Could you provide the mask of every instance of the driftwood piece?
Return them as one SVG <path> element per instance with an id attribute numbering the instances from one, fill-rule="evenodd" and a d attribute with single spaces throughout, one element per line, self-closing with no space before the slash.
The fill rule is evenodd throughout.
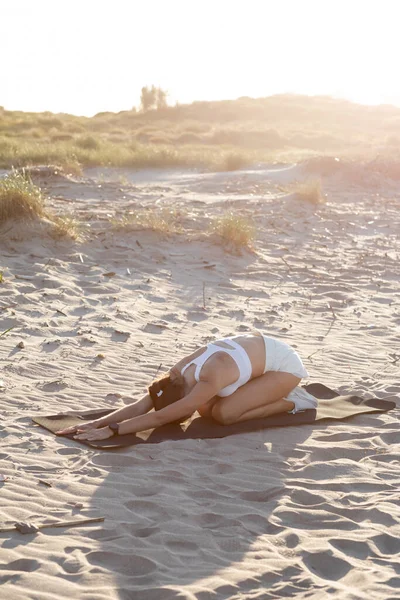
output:
<path id="1" fill-rule="evenodd" d="M 21 533 L 33 533 L 40 530 L 45 528 L 62 527 L 70 527 L 79 526 L 90 523 L 99 522 L 103 522 L 105 519 L 105 517 L 96 517 L 98 518 L 78 519 L 70 521 L 62 521 L 54 523 L 47 523 L 39 525 L 35 525 L 31 523 L 17 522 L 13 526 L 7 527 L 0 527 L 0 533 L 14 531 L 18 531 Z"/>

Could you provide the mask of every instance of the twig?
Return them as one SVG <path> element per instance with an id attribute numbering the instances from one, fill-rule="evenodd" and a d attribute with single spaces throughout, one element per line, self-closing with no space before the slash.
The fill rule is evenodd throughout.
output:
<path id="1" fill-rule="evenodd" d="M 333 318 L 331 323 L 327 332 L 323 337 L 324 340 L 327 337 L 331 330 L 335 322 L 335 318 Z"/>
<path id="2" fill-rule="evenodd" d="M 52 484 L 51 483 L 46 481 L 46 480 L 39 479 L 38 481 L 39 483 L 44 485 L 48 487 L 52 487 Z"/>
<path id="3" fill-rule="evenodd" d="M 49 523 L 36 526 L 38 530 L 46 528 L 61 527 L 68 527 L 79 526 L 85 524 L 97 522 L 103 522 L 105 519 L 105 517 L 100 517 L 96 518 L 92 518 L 84 519 L 69 521 L 62 521 L 55 523 Z M 0 528 L 0 533 L 13 531 L 18 530 L 15 525 L 11 527 L 6 527 Z"/>
<path id="4" fill-rule="evenodd" d="M 203 280 L 203 309 L 206 310 L 206 306 L 205 289 L 205 283 Z"/>
<path id="5" fill-rule="evenodd" d="M 288 262 L 282 257 L 280 257 L 283 262 L 285 263 L 289 270 L 292 270 L 292 268 Z"/>
<path id="6" fill-rule="evenodd" d="M 9 328 L 1 333 L 0 332 L 0 337 L 1 337 L 13 329 L 15 328 L 13 327 L 11 327 Z"/>
<path id="7" fill-rule="evenodd" d="M 318 349 L 307 357 L 307 359 L 311 359 L 312 355 L 313 357 L 314 355 L 322 350 L 320 347 L 319 349 Z"/>
<path id="8" fill-rule="evenodd" d="M 330 303 L 328 303 L 328 307 L 331 311 L 333 315 L 333 318 L 336 319 L 338 318 L 336 314 L 333 309 L 333 308 Z"/>
<path id="9" fill-rule="evenodd" d="M 13 303 L 8 305 L 2 306 L 0 306 L 0 310 L 5 310 L 9 308 L 14 308 L 12 307 L 18 306 L 18 303 Z"/>

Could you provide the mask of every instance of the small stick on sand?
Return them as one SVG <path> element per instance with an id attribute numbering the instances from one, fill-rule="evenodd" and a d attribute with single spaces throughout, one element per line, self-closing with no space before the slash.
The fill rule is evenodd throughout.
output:
<path id="1" fill-rule="evenodd" d="M 282 257 L 281 256 L 281 260 L 285 263 L 289 270 L 290 272 L 292 269 L 292 268 L 288 262 Z"/>
<path id="2" fill-rule="evenodd" d="M 105 519 L 105 517 L 99 517 L 97 518 L 93 518 L 83 519 L 68 521 L 62 521 L 55 523 L 49 523 L 35 526 L 38 531 L 45 528 L 62 527 L 68 527 L 79 526 L 85 524 L 97 522 L 103 522 Z M 16 524 L 12 526 L 0 528 L 0 533 L 13 531 L 17 530 L 20 531 L 20 528 L 16 526 L 21 524 Z"/>
<path id="3" fill-rule="evenodd" d="M 1 333 L 0 332 L 0 337 L 4 336 L 6 334 L 13 329 L 15 328 L 13 327 L 11 327 L 9 328 Z"/>
<path id="4" fill-rule="evenodd" d="M 11 304 L 3 306 L 0 306 L 0 310 L 5 310 L 9 308 L 12 308 L 19 305 L 17 303 L 13 303 Z"/>
<path id="5" fill-rule="evenodd" d="M 203 280 L 203 309 L 206 310 L 206 305 L 205 288 L 205 283 Z"/>
<path id="6" fill-rule="evenodd" d="M 336 314 L 333 309 L 332 305 L 329 303 L 328 302 L 328 306 L 331 311 L 333 315 L 333 318 L 336 319 L 338 318 Z"/>
<path id="7" fill-rule="evenodd" d="M 307 359 L 311 359 L 312 357 L 313 356 L 322 350 L 323 349 L 319 348 L 308 356 L 307 355 Z"/>

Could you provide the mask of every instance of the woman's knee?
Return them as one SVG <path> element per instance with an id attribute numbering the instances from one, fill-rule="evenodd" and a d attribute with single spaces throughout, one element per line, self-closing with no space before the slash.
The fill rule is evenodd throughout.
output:
<path id="1" fill-rule="evenodd" d="M 232 411 L 227 410 L 227 407 L 224 402 L 217 402 L 212 409 L 212 416 L 214 420 L 223 425 L 229 425 L 235 423 L 238 419 L 232 413 Z"/>
<path id="2" fill-rule="evenodd" d="M 197 409 L 197 412 L 203 417 L 207 418 L 211 418 L 212 416 L 212 406 L 208 405 L 209 404 L 204 404 Z"/>
<path id="3" fill-rule="evenodd" d="M 212 413 L 213 407 L 218 400 L 219 399 L 214 397 L 206 403 L 197 408 L 197 412 L 203 417 L 208 418 L 212 418 Z"/>

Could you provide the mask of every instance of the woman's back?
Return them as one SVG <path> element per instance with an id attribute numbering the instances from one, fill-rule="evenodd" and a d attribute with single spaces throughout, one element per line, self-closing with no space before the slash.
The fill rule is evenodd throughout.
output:
<path id="1" fill-rule="evenodd" d="M 264 341 L 261 335 L 248 334 L 250 335 L 238 335 L 221 339 L 209 344 L 181 362 L 180 371 L 190 385 L 199 382 L 201 376 L 206 378 L 213 374 L 214 369 L 218 369 L 219 373 L 223 369 L 225 375 L 223 379 L 225 384 L 218 395 L 224 397 L 232 394 L 249 380 L 262 374 L 264 369 L 265 361 L 265 348 Z"/>

